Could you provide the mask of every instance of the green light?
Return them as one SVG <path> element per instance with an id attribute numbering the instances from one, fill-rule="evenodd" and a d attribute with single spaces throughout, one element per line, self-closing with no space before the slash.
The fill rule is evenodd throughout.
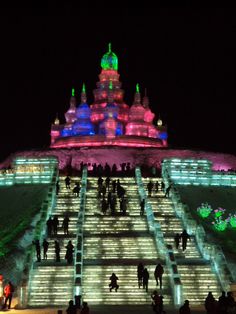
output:
<path id="1" fill-rule="evenodd" d="M 221 208 L 217 208 L 219 209 L 214 210 L 215 217 L 218 218 L 222 216 L 224 214 L 225 210 L 226 209 Z"/>
<path id="2" fill-rule="evenodd" d="M 137 82 L 136 87 L 136 93 L 140 93 L 139 84 Z"/>
<path id="3" fill-rule="evenodd" d="M 220 218 L 215 218 L 215 222 L 211 223 L 213 224 L 215 229 L 218 231 L 222 232 L 223 230 L 224 232 L 227 227 L 228 221 L 226 220 L 222 220 L 222 217 L 218 217 Z"/>
<path id="4" fill-rule="evenodd" d="M 204 204 L 202 204 L 197 210 L 199 214 L 202 218 L 207 218 L 210 214 L 212 211 L 212 210 L 211 206 L 206 203 Z"/>
<path id="5" fill-rule="evenodd" d="M 111 80 L 109 83 L 109 89 L 112 90 L 113 89 L 113 85 Z"/>
<path id="6" fill-rule="evenodd" d="M 116 54 L 111 51 L 111 43 L 109 43 L 108 46 L 108 52 L 102 56 L 101 65 L 102 69 L 107 70 L 118 70 L 118 59 L 116 55 Z"/>
<path id="7" fill-rule="evenodd" d="M 83 83 L 82 88 L 82 93 L 86 93 L 86 90 L 85 83 Z"/>
<path id="8" fill-rule="evenodd" d="M 72 88 L 72 94 L 71 94 L 73 98 L 75 95 L 75 90 L 76 89 Z"/>
<path id="9" fill-rule="evenodd" d="M 231 215 L 229 221 L 232 228 L 236 228 L 236 215 L 232 216 Z"/>

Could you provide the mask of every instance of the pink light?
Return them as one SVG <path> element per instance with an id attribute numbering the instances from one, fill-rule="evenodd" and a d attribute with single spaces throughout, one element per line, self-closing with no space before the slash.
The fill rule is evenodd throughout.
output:
<path id="1" fill-rule="evenodd" d="M 51 136 L 52 136 L 56 137 L 60 135 L 60 131 L 51 131 Z"/>
<path id="2" fill-rule="evenodd" d="M 159 147 L 157 148 L 163 147 L 163 143 L 161 141 L 153 140 L 141 137 L 142 138 L 126 136 L 121 136 L 113 137 L 111 132 L 111 134 L 108 134 L 108 137 L 95 135 L 96 136 L 91 137 L 87 136 L 81 137 L 73 137 L 60 139 L 55 142 L 57 143 L 51 144 L 52 149 L 53 148 L 57 148 L 76 147 L 94 147 L 111 146 L 134 147 Z"/>
<path id="3" fill-rule="evenodd" d="M 91 116 L 91 121 L 94 122 L 100 121 L 104 119 L 104 114 L 102 113 L 98 114 L 100 113 L 92 113 Z"/>
<path id="4" fill-rule="evenodd" d="M 147 110 L 144 115 L 144 121 L 150 123 L 152 123 L 153 120 L 155 116 L 156 115 L 152 113 L 151 110 Z"/>
<path id="5" fill-rule="evenodd" d="M 127 122 L 128 120 L 128 114 L 126 113 L 119 113 L 118 116 L 118 120 L 120 120 L 124 122 Z"/>

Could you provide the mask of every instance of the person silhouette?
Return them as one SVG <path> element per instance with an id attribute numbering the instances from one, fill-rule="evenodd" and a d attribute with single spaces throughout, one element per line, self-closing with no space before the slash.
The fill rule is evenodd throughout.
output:
<path id="1" fill-rule="evenodd" d="M 69 303 L 69 305 L 66 311 L 67 314 L 76 314 L 77 313 L 77 309 L 73 302 L 73 300 L 70 300 Z"/>
<path id="2" fill-rule="evenodd" d="M 4 310 L 7 306 L 7 301 L 8 303 L 8 309 L 12 308 L 11 307 L 11 303 L 13 294 L 15 289 L 14 288 L 14 287 L 10 280 L 7 285 L 4 288 L 4 293 L 5 299 L 3 307 Z"/>
<path id="3" fill-rule="evenodd" d="M 119 287 L 118 283 L 117 285 L 117 280 L 119 279 L 114 272 L 113 274 L 112 272 L 111 278 L 110 276 L 111 283 L 109 284 L 110 290 L 111 293 L 112 289 L 115 289 L 116 293 Z"/>
<path id="4" fill-rule="evenodd" d="M 44 238 L 43 245 L 43 259 L 46 259 L 47 261 L 47 253 L 49 245 L 49 242 L 45 239 Z"/>
<path id="5" fill-rule="evenodd" d="M 140 262 L 137 267 L 137 271 L 138 283 L 139 288 L 141 287 L 143 279 L 143 275 L 144 267 L 142 262 Z"/>
<path id="6" fill-rule="evenodd" d="M 182 240 L 182 247 L 183 251 L 185 251 L 187 247 L 187 240 L 190 240 L 190 236 L 185 229 L 184 229 L 180 236 Z"/>
<path id="7" fill-rule="evenodd" d="M 164 271 L 164 270 L 163 266 L 159 263 L 158 263 L 155 269 L 154 274 L 156 282 L 157 287 L 158 285 L 158 279 L 160 283 L 160 289 L 162 289 L 162 278 Z"/>
<path id="8" fill-rule="evenodd" d="M 147 269 L 148 268 L 144 268 L 143 275 L 143 289 L 146 289 L 146 292 L 148 292 L 148 285 L 149 277 L 149 273 Z"/>
<path id="9" fill-rule="evenodd" d="M 180 242 L 181 237 L 179 233 L 176 233 L 174 238 L 175 244 L 176 249 L 178 250 Z"/>
<path id="10" fill-rule="evenodd" d="M 39 240 L 38 239 L 34 241 L 32 241 L 33 246 L 34 245 L 35 245 L 37 260 L 37 262 L 40 262 L 41 260 L 41 249 Z"/>
<path id="11" fill-rule="evenodd" d="M 189 306 L 189 300 L 185 300 L 184 304 L 180 307 L 179 312 L 179 314 L 191 314 L 191 310 Z"/>

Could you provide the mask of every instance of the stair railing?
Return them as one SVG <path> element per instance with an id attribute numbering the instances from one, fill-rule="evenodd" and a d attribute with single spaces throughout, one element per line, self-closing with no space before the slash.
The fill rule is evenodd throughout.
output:
<path id="1" fill-rule="evenodd" d="M 34 229 L 34 235 L 32 239 L 38 238 L 40 240 L 40 244 L 45 232 L 45 228 L 48 215 L 50 214 L 55 206 L 56 200 L 56 183 L 58 179 L 58 169 L 56 166 L 53 173 L 51 184 L 50 183 L 48 193 L 45 200 L 44 200 L 40 211 L 35 219 L 36 221 Z M 35 249 L 32 245 L 26 255 L 25 262 L 25 266 L 23 270 L 23 274 L 21 280 L 17 293 L 19 297 L 18 298 L 19 302 L 17 306 L 19 308 L 25 308 L 27 305 L 29 300 L 29 296 L 31 284 L 31 280 L 33 275 L 34 267 Z"/>
<path id="2" fill-rule="evenodd" d="M 155 240 L 157 249 L 160 253 L 162 258 L 165 259 L 169 275 L 170 282 L 173 295 L 174 303 L 175 306 L 179 306 L 183 301 L 183 296 L 182 285 L 180 277 L 175 259 L 171 245 L 166 246 L 163 234 L 160 223 L 155 220 L 151 203 L 148 202 L 147 199 L 146 191 L 143 184 L 141 172 L 140 168 L 136 166 L 135 170 L 136 184 L 137 182 L 140 199 L 145 199 L 145 210 L 149 229 L 154 235 Z"/>
<path id="3" fill-rule="evenodd" d="M 77 236 L 76 234 L 77 241 L 75 253 L 76 258 L 75 259 L 74 280 L 75 280 L 74 291 L 75 301 L 76 305 L 80 305 L 82 296 L 83 268 L 83 230 L 84 220 L 86 201 L 87 179 L 87 174 L 88 174 L 86 165 L 83 168 L 82 174 L 80 196 L 80 206 L 78 215 L 77 230 Z"/>
<path id="4" fill-rule="evenodd" d="M 170 197 L 174 206 L 177 215 L 182 219 L 185 229 L 191 234 L 195 235 L 196 242 L 198 246 L 200 252 L 205 259 L 210 261 L 211 264 L 216 272 L 218 278 L 222 288 L 225 292 L 230 290 L 230 285 L 234 280 L 221 247 L 207 242 L 206 239 L 206 233 L 202 225 L 197 225 L 196 221 L 192 217 L 189 208 L 186 204 L 181 203 L 181 199 L 179 193 L 176 189 L 172 189 L 170 193 Z"/>

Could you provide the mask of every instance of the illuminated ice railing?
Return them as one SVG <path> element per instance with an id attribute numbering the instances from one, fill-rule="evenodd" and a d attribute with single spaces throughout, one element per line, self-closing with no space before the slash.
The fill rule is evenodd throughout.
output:
<path id="1" fill-rule="evenodd" d="M 56 183 L 58 179 L 58 172 L 56 172 L 51 182 L 50 183 L 47 195 L 43 202 L 39 212 L 37 216 L 33 232 L 33 239 L 37 238 L 42 242 L 45 237 L 45 228 L 46 222 L 55 207 L 56 199 Z M 31 248 L 27 253 L 25 262 L 24 267 L 23 274 L 20 287 L 19 307 L 25 308 L 28 304 L 28 295 L 29 287 L 31 286 L 31 282 L 34 270 L 35 249 L 32 245 Z"/>
<path id="2" fill-rule="evenodd" d="M 200 225 L 198 225 L 196 221 L 192 218 L 190 211 L 187 205 L 181 203 L 179 194 L 176 190 L 172 190 L 171 194 L 171 198 L 177 215 L 182 218 L 183 223 L 186 229 L 189 234 L 195 235 L 196 242 L 200 251 L 202 255 L 205 259 L 210 261 L 216 271 L 222 287 L 225 291 L 229 290 L 230 283 L 232 282 L 232 275 L 230 272 L 229 267 L 226 260 L 221 248 L 215 245 L 206 242 L 206 234 L 204 228 Z"/>
<path id="3" fill-rule="evenodd" d="M 156 243 L 157 249 L 162 257 L 166 260 L 166 266 L 168 267 L 168 271 L 170 275 L 171 288 L 173 293 L 174 303 L 176 305 L 180 305 L 182 302 L 182 287 L 179 274 L 178 273 L 177 267 L 172 249 L 170 247 L 167 249 L 164 238 L 163 233 L 161 229 L 161 225 L 157 222 L 155 220 L 151 204 L 146 201 L 145 204 L 146 204 L 145 209 L 147 219 L 149 228 L 149 230 L 154 232 L 155 241 Z M 138 189 L 140 197 L 140 199 L 144 198 L 147 200 L 146 192 L 144 188 L 140 168 L 136 166 L 135 173 L 136 181 L 138 185 Z"/>
<path id="4" fill-rule="evenodd" d="M 55 174 L 58 163 L 57 159 L 55 157 L 45 158 L 28 158 L 18 157 L 14 159 L 13 164 L 14 184 L 39 184 L 37 183 L 47 184 L 51 182 L 52 178 Z"/>
<path id="5" fill-rule="evenodd" d="M 82 292 L 83 270 L 83 254 L 84 256 L 83 247 L 84 243 L 83 234 L 83 230 L 84 218 L 86 205 L 86 201 L 87 179 L 87 168 L 85 165 L 82 172 L 81 186 L 80 195 L 80 209 L 78 214 L 77 233 L 77 241 L 75 253 L 76 259 L 75 258 L 74 280 L 75 281 L 74 292 L 75 298 L 81 298 Z"/>
<path id="6" fill-rule="evenodd" d="M 236 186 L 236 175 L 232 173 L 228 174 L 223 172 L 216 172 L 212 171 L 212 164 L 209 160 L 179 159 L 164 159 L 162 165 L 162 174 L 165 182 L 171 179 L 175 184 L 188 185 L 202 185 L 225 186 Z"/>

